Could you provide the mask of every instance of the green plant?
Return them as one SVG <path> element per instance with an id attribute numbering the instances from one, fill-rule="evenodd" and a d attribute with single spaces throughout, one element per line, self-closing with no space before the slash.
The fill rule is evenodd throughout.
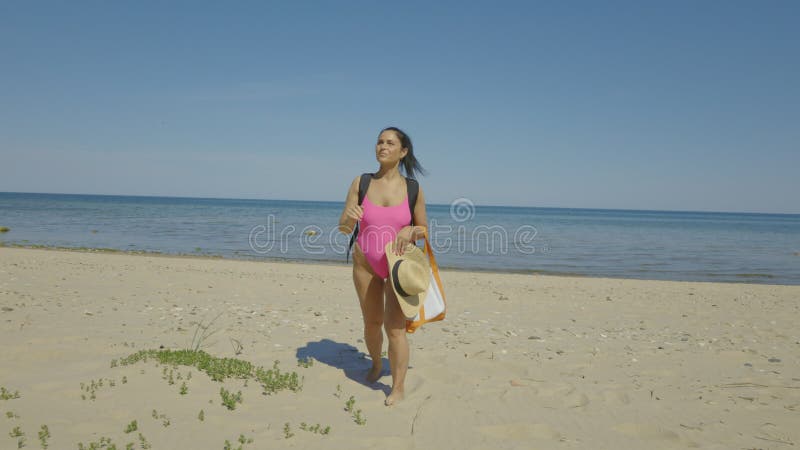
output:
<path id="1" fill-rule="evenodd" d="M 272 369 L 266 371 L 262 368 L 256 369 L 255 376 L 256 380 L 260 382 L 264 390 L 264 394 L 270 395 L 284 389 L 288 389 L 294 392 L 301 390 L 302 386 L 301 380 L 296 372 L 289 373 L 280 371 L 278 367 L 279 361 L 276 360 Z"/>
<path id="2" fill-rule="evenodd" d="M 188 392 L 188 388 L 185 382 L 183 382 L 180 388 L 180 394 L 182 395 L 186 395 Z"/>
<path id="3" fill-rule="evenodd" d="M 350 412 L 354 411 L 353 410 L 353 407 L 355 403 L 355 399 L 354 396 L 350 396 L 350 397 L 346 403 L 345 406 L 345 411 Z"/>
<path id="4" fill-rule="evenodd" d="M 366 418 L 362 415 L 362 411 L 359 409 L 353 414 L 353 418 L 356 424 L 361 425 L 365 425 L 366 423 Z"/>
<path id="5" fill-rule="evenodd" d="M 10 231 L 10 228 L 5 226 L 0 226 L 0 233 L 5 233 Z"/>
<path id="6" fill-rule="evenodd" d="M 222 404 L 230 410 L 234 410 L 236 406 L 236 403 L 242 403 L 242 395 L 240 391 L 234 394 L 227 390 L 223 386 L 220 389 L 220 395 L 222 399 Z"/>
<path id="7" fill-rule="evenodd" d="M 366 418 L 362 414 L 361 409 L 354 411 L 355 399 L 352 395 L 346 403 L 345 407 L 345 411 L 350 412 L 355 422 L 360 425 L 364 425 L 366 422 Z"/>
<path id="8" fill-rule="evenodd" d="M 127 380 L 128 381 L 126 376 L 123 376 L 122 379 L 122 384 L 127 384 Z"/>
<path id="9" fill-rule="evenodd" d="M 151 444 L 146 440 L 145 436 L 141 433 L 139 433 L 138 436 L 141 446 L 142 449 L 146 450 L 151 448 Z"/>
<path id="10" fill-rule="evenodd" d="M 303 421 L 300 426 L 301 430 L 307 431 L 312 433 L 325 435 L 329 434 L 331 427 L 327 425 L 324 429 L 320 424 L 317 424 L 312 426 L 308 425 Z"/>
<path id="11" fill-rule="evenodd" d="M 228 378 L 252 378 L 254 369 L 250 362 L 231 358 L 217 358 L 201 350 L 142 350 L 119 360 L 121 365 L 128 365 L 140 362 L 146 362 L 150 359 L 154 359 L 160 364 L 177 366 L 179 365 L 195 367 L 208 375 L 215 381 L 223 381 Z M 167 380 L 168 374 L 166 366 L 163 371 L 163 377 Z"/>
<path id="12" fill-rule="evenodd" d="M 335 394 L 334 392 L 334 396 L 337 398 L 341 398 L 342 391 L 341 389 L 341 385 L 338 385 L 337 383 L 337 389 Z"/>
<path id="13" fill-rule="evenodd" d="M 158 412 L 154 409 L 153 409 L 151 414 L 152 418 L 157 420 L 161 419 L 162 421 L 162 425 L 165 427 L 169 426 L 171 422 L 169 418 L 164 414 L 158 414 Z"/>
<path id="14" fill-rule="evenodd" d="M 204 421 L 204 411 L 201 409 L 198 415 L 198 418 L 201 422 Z"/>
<path id="15" fill-rule="evenodd" d="M 298 359 L 297 363 L 298 367 L 302 367 L 307 368 L 313 366 L 314 360 L 314 359 L 310 357 L 307 357 L 302 359 Z"/>
<path id="16" fill-rule="evenodd" d="M 41 429 L 38 433 L 39 438 L 41 445 L 44 450 L 48 448 L 47 438 L 48 440 L 51 436 L 48 428 L 47 425 L 43 425 L 42 424 Z"/>
<path id="17" fill-rule="evenodd" d="M 124 431 L 126 433 L 130 433 L 138 430 L 138 425 L 136 420 L 133 420 L 127 425 Z"/>
<path id="18" fill-rule="evenodd" d="M 19 418 L 19 415 L 11 411 L 7 411 L 6 413 L 6 417 L 9 419 Z"/>
<path id="19" fill-rule="evenodd" d="M 201 350 L 143 350 L 120 359 L 120 365 L 130 365 L 141 361 L 146 362 L 153 358 L 160 364 L 176 366 L 181 365 L 194 367 L 210 376 L 213 381 L 223 381 L 229 378 L 237 378 L 245 380 L 254 379 L 261 383 L 265 394 L 270 394 L 286 389 L 296 392 L 302 390 L 302 378 L 295 372 L 282 372 L 278 367 L 279 362 L 275 361 L 272 369 L 267 370 L 262 367 L 254 367 L 252 363 L 240 359 L 230 358 L 217 358 Z M 163 371 L 164 377 L 169 377 L 166 366 Z"/>
<path id="20" fill-rule="evenodd" d="M 17 427 L 14 427 L 10 433 L 9 432 L 10 437 L 14 438 L 24 436 L 24 433 L 19 426 L 15 426 Z"/>
<path id="21" fill-rule="evenodd" d="M 240 444 L 238 447 L 234 448 L 230 442 L 231 441 L 226 440 L 224 445 L 223 450 L 243 450 L 245 444 L 253 443 L 253 438 L 247 438 L 241 433 L 237 440 Z"/>
<path id="22" fill-rule="evenodd" d="M 194 351 L 198 351 L 202 347 L 206 340 L 214 334 L 220 330 L 218 329 L 209 331 L 214 322 L 223 314 L 221 312 L 211 320 L 208 324 L 204 324 L 202 320 L 197 326 L 190 345 L 189 349 Z"/>
<path id="23" fill-rule="evenodd" d="M 294 436 L 294 432 L 293 434 L 290 427 L 290 423 L 286 422 L 284 428 L 284 433 L 285 439 L 288 439 Z"/>
<path id="24" fill-rule="evenodd" d="M 78 443 L 78 450 L 98 450 L 102 449 L 109 450 L 116 450 L 117 448 L 110 438 L 106 437 L 101 437 L 99 442 L 90 442 L 86 448 L 83 443 Z M 132 448 L 130 443 L 126 448 Z"/>
<path id="25" fill-rule="evenodd" d="M 20 398 L 20 395 L 18 391 L 14 391 L 13 393 L 5 388 L 6 387 L 0 387 L 0 400 L 5 400 L 16 399 Z"/>

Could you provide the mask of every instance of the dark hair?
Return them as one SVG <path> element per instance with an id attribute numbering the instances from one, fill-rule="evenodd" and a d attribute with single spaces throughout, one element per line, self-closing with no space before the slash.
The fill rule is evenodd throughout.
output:
<path id="1" fill-rule="evenodd" d="M 379 135 L 386 131 L 391 131 L 395 132 L 401 142 L 401 148 L 407 148 L 408 151 L 405 157 L 400 161 L 406 176 L 409 178 L 416 179 L 415 175 L 418 171 L 422 175 L 426 175 L 427 171 L 424 169 L 416 158 L 413 151 L 413 145 L 411 139 L 408 134 L 396 127 L 385 127 L 379 134 Z"/>

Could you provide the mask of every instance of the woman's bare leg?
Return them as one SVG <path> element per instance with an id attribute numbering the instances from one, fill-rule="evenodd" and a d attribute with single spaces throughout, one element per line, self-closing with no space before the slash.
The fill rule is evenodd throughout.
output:
<path id="1" fill-rule="evenodd" d="M 404 383 L 408 367 L 409 359 L 409 347 L 405 329 L 406 321 L 405 316 L 400 308 L 397 298 L 389 283 L 385 283 L 384 289 L 386 298 L 384 320 L 384 324 L 389 342 L 388 354 L 392 378 L 392 391 L 384 402 L 388 406 L 393 405 L 403 399 L 404 395 Z"/>
<path id="2" fill-rule="evenodd" d="M 367 383 L 372 383 L 378 380 L 382 371 L 382 360 L 381 356 L 383 340 L 383 332 L 382 328 L 384 312 L 383 291 L 384 280 L 373 274 L 368 266 L 365 258 L 356 243 L 353 254 L 353 280 L 360 304 L 364 323 L 364 338 L 366 346 L 372 360 L 372 366 L 366 377 Z"/>

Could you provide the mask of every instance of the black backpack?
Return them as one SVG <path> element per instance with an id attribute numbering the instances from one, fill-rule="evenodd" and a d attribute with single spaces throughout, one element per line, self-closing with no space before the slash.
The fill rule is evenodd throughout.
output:
<path id="1" fill-rule="evenodd" d="M 414 210 L 419 191 L 419 183 L 414 179 L 406 177 L 408 197 L 408 201 L 411 214 L 411 220 L 410 225 L 414 226 Z M 358 205 L 361 206 L 370 183 L 375 174 L 373 173 L 365 173 L 361 175 L 359 184 Z M 346 255 L 346 261 L 349 261 L 349 253 L 359 233 L 359 222 L 357 222 L 351 236 Z"/>

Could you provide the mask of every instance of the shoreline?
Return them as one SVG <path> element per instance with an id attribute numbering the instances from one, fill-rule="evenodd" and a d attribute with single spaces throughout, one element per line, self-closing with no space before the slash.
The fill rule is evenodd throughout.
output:
<path id="1" fill-rule="evenodd" d="M 232 257 L 219 255 L 184 253 L 169 253 L 156 251 L 138 250 L 124 250 L 109 248 L 77 247 L 56 246 L 37 244 L 25 244 L 11 243 L 0 241 L 0 248 L 15 248 L 35 250 L 56 251 L 96 254 L 118 254 L 140 256 L 165 257 L 183 258 L 205 260 L 223 260 L 253 262 L 261 262 L 345 267 L 351 264 L 327 260 L 276 258 Z M 800 284 L 775 283 L 769 281 L 775 275 L 767 274 L 735 274 L 731 276 L 740 276 L 744 278 L 755 278 L 759 281 L 749 280 L 695 280 L 636 277 L 597 275 L 578 273 L 535 270 L 508 270 L 465 268 L 458 268 L 439 265 L 441 271 L 483 274 L 499 274 L 530 275 L 548 277 L 580 278 L 597 279 L 649 281 L 686 283 L 718 283 L 736 285 L 796 286 Z M 708 277 L 725 275 L 707 275 Z"/>
<path id="2" fill-rule="evenodd" d="M 562 210 L 606 211 L 611 212 L 673 213 L 688 214 L 750 215 L 768 215 L 777 216 L 800 217 L 800 212 L 748 211 L 712 210 L 644 209 L 572 206 L 513 205 L 497 204 L 475 204 L 479 208 L 504 208 L 527 209 Z M 28 192 L 7 191 L 0 191 L 0 194 L 48 196 L 97 197 L 141 199 L 191 200 L 226 201 L 266 202 L 322 203 L 332 204 L 343 207 L 344 202 L 340 200 L 277 199 L 261 198 L 218 197 L 200 197 L 165 195 L 107 194 L 79 193 Z M 450 208 L 451 203 L 428 203 L 429 206 Z"/>

